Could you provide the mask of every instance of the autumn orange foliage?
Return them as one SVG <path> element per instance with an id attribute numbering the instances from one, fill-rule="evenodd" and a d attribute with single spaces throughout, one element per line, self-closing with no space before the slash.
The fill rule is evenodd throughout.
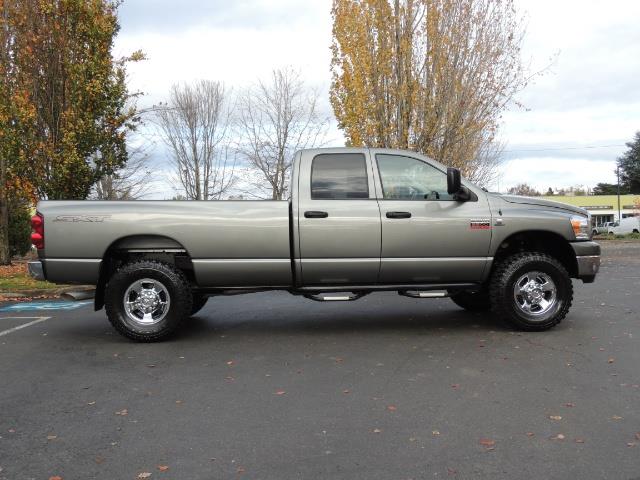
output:
<path id="1" fill-rule="evenodd" d="M 426 154 L 449 165 L 461 168 L 464 174 L 480 182 L 490 180 L 499 145 L 495 140 L 501 113 L 516 93 L 526 84 L 519 51 L 523 33 L 512 0 L 333 0 L 333 22 L 331 103 L 340 126 L 350 145 L 412 149 Z"/>

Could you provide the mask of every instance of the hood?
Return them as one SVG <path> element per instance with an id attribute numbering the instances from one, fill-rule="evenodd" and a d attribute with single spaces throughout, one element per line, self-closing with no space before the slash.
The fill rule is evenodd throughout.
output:
<path id="1" fill-rule="evenodd" d="M 510 203 L 533 205 L 560 209 L 583 215 L 588 216 L 587 210 L 568 204 L 540 198 L 511 195 L 500 195 L 500 198 Z"/>

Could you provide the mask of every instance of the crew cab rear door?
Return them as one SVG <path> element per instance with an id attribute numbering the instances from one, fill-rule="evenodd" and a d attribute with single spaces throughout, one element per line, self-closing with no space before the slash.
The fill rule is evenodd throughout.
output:
<path id="1" fill-rule="evenodd" d="M 303 151 L 298 165 L 297 206 L 293 211 L 297 217 L 298 239 L 297 252 L 294 256 L 297 272 L 305 286 L 328 284 L 376 284 L 380 267 L 381 227 L 380 212 L 376 198 L 372 166 L 368 149 L 323 149 Z"/>
<path id="2" fill-rule="evenodd" d="M 485 195 L 479 190 L 468 202 L 457 201 L 447 193 L 447 182 L 446 173 L 423 157 L 409 153 L 390 152 L 371 150 L 376 166 L 379 205 L 381 211 L 382 237 L 380 283 L 440 283 L 481 281 L 488 259 L 492 226 L 490 209 Z"/>

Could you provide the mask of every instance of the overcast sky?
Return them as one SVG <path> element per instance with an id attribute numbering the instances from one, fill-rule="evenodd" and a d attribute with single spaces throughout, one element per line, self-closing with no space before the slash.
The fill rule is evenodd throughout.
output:
<path id="1" fill-rule="evenodd" d="M 615 158 L 625 150 L 624 145 L 640 127 L 640 28 L 636 25 L 640 14 L 640 2 L 629 0 L 600 1 L 572 0 L 520 0 L 515 3 L 526 18 L 527 32 L 523 53 L 524 62 L 534 71 L 552 65 L 518 96 L 525 108 L 513 107 L 503 115 L 501 134 L 505 149 L 501 181 L 493 187 L 501 189 L 526 181 L 541 190 L 576 185 L 592 186 L 599 182 L 615 182 Z M 146 93 L 140 103 L 143 107 L 165 100 L 171 84 L 199 79 L 219 80 L 237 89 L 269 74 L 273 68 L 291 66 L 301 71 L 306 82 L 323 90 L 323 108 L 331 115 L 328 99 L 331 28 L 330 0 L 163 0 L 125 0 L 120 9 L 121 30 L 116 43 L 115 55 L 123 55 L 141 48 L 149 59 L 130 68 L 130 87 Z M 343 145 L 342 135 L 334 125 L 330 134 L 329 145 Z M 166 169 L 163 148 L 157 147 L 154 159 L 160 169 Z M 170 194 L 156 191 L 159 198 Z"/>

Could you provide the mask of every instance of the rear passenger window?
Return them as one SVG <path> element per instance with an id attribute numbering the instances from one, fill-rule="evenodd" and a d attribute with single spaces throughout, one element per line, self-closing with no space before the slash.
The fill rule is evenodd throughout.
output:
<path id="1" fill-rule="evenodd" d="M 311 199 L 368 199 L 369 195 L 365 156 L 361 154 L 319 154 L 312 160 L 311 183 Z"/>

